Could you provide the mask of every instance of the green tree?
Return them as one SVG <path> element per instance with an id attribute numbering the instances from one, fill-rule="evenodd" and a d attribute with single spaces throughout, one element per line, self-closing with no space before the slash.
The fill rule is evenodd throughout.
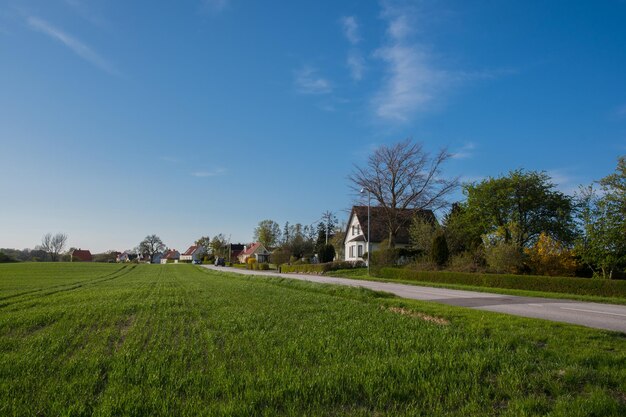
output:
<path id="1" fill-rule="evenodd" d="M 411 246 L 422 255 L 430 256 L 433 243 L 433 241 L 438 233 L 438 225 L 428 220 L 421 216 L 416 216 L 413 220 L 409 228 L 409 234 Z"/>
<path id="2" fill-rule="evenodd" d="M 326 244 L 322 246 L 318 252 L 318 258 L 320 263 L 324 263 L 331 262 L 334 260 L 335 256 L 335 250 L 333 245 L 331 244 Z"/>
<path id="3" fill-rule="evenodd" d="M 449 256 L 449 252 L 447 244 L 445 235 L 442 233 L 438 233 L 434 238 L 432 242 L 431 257 L 433 262 L 434 262 L 439 266 L 443 266 L 447 263 Z"/>
<path id="4" fill-rule="evenodd" d="M 195 241 L 195 245 L 202 247 L 204 250 L 204 252 L 208 254 L 210 252 L 211 244 L 211 240 L 209 236 L 207 235 L 208 236 L 203 236 L 199 238 L 199 239 Z"/>
<path id="5" fill-rule="evenodd" d="M 259 222 L 258 226 L 254 230 L 254 240 L 262 243 L 265 247 L 269 249 L 274 247 L 280 242 L 281 232 L 279 224 L 272 220 L 267 219 Z"/>
<path id="6" fill-rule="evenodd" d="M 139 254 L 146 255 L 151 261 L 156 253 L 165 251 L 166 247 L 161 238 L 154 234 L 145 237 L 140 243 L 138 247 Z"/>
<path id="7" fill-rule="evenodd" d="M 211 240 L 210 247 L 212 253 L 215 257 L 219 257 L 226 258 L 228 254 L 228 243 L 224 234 L 219 234 L 215 235 Z"/>
<path id="8" fill-rule="evenodd" d="M 467 200 L 463 208 L 467 217 L 464 220 L 466 226 L 471 225 L 473 235 L 479 234 L 493 243 L 499 240 L 515 245 L 520 251 L 525 247 L 533 245 L 543 231 L 559 242 L 571 243 L 575 235 L 575 227 L 572 214 L 573 210 L 572 198 L 556 190 L 549 177 L 545 172 L 528 172 L 521 170 L 516 170 L 503 177 L 487 179 L 477 183 L 463 185 Z"/>
<path id="9" fill-rule="evenodd" d="M 622 156 L 618 161 L 616 172 L 600 180 L 601 194 L 596 193 L 592 186 L 582 189 L 579 195 L 579 216 L 581 227 L 581 235 L 576 246 L 576 251 L 584 262 L 594 271 L 594 275 L 606 278 L 612 278 L 615 271 L 622 269 L 626 266 L 626 157 Z"/>

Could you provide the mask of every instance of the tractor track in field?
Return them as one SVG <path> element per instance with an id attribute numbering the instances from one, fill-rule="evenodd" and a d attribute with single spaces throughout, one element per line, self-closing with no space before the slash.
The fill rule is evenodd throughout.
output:
<path id="1" fill-rule="evenodd" d="M 96 278 L 89 279 L 69 284 L 61 284 L 57 286 L 50 287 L 14 294 L 0 299 L 0 309 L 10 306 L 25 302 L 32 301 L 48 296 L 59 293 L 71 291 L 92 285 L 96 285 L 105 282 L 120 278 L 129 274 L 136 268 L 136 265 L 128 266 L 124 265 L 119 269 L 115 271 Z M 15 299 L 20 297 L 25 297 L 27 298 Z M 11 300 L 8 302 L 4 302 L 7 300 Z"/>

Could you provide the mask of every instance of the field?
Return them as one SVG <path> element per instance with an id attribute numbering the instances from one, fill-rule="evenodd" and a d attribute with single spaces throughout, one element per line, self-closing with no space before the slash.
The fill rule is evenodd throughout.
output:
<path id="1" fill-rule="evenodd" d="M 626 416 L 626 335 L 617 333 L 394 298 L 371 291 L 279 279 L 243 277 L 208 271 L 192 265 L 0 264 L 0 415 L 132 415 L 136 416 L 259 415 L 299 415 L 532 416 Z"/>

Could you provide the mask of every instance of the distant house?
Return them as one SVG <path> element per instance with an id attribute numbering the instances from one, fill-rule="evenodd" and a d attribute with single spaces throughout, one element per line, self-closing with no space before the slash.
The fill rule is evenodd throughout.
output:
<path id="1" fill-rule="evenodd" d="M 256 242 L 249 245 L 244 246 L 244 250 L 237 256 L 239 262 L 243 263 L 247 262 L 247 259 L 253 257 L 260 263 L 269 262 L 270 253 L 261 242 Z"/>
<path id="2" fill-rule="evenodd" d="M 201 261 L 203 256 L 206 251 L 203 246 L 193 245 L 188 248 L 184 253 L 180 255 L 180 261 L 192 262 Z"/>
<path id="3" fill-rule="evenodd" d="M 116 258 L 116 262 L 132 262 L 136 260 L 141 257 L 137 254 L 128 252 L 129 251 L 125 251 L 119 254 L 118 254 Z"/>
<path id="4" fill-rule="evenodd" d="M 345 260 L 350 261 L 354 261 L 363 260 L 363 255 L 367 252 L 368 222 L 368 206 L 353 206 L 347 226 L 344 239 L 345 256 Z M 431 210 L 407 209 L 397 211 L 400 219 L 404 222 L 404 226 L 399 229 L 395 237 L 395 246 L 398 248 L 404 248 L 410 246 L 409 228 L 411 224 L 412 219 L 419 216 L 430 222 L 436 222 L 434 214 Z M 384 219 L 384 207 L 370 207 L 370 246 L 372 252 L 380 248 L 380 243 L 388 238 L 388 229 Z"/>
<path id="5" fill-rule="evenodd" d="M 91 252 L 87 250 L 76 249 L 71 252 L 70 256 L 71 262 L 92 262 L 93 258 Z"/>
<path id="6" fill-rule="evenodd" d="M 164 254 L 160 252 L 156 252 L 156 253 L 152 255 L 152 257 L 149 261 L 151 262 L 149 263 L 157 264 L 161 263 L 162 257 L 163 259 Z"/>
<path id="7" fill-rule="evenodd" d="M 160 261 L 161 264 L 172 263 L 178 263 L 178 262 L 180 258 L 180 254 L 178 251 L 174 250 L 168 250 L 163 256 Z"/>

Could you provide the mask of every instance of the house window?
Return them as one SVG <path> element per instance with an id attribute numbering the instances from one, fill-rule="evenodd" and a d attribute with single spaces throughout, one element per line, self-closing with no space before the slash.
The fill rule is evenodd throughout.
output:
<path id="1" fill-rule="evenodd" d="M 354 225 L 353 225 L 351 229 L 352 231 L 352 235 L 353 237 L 356 233 L 356 229 Z"/>
<path id="2" fill-rule="evenodd" d="M 363 255 L 363 247 L 362 245 L 358 245 L 358 257 L 362 257 Z"/>
<path id="3" fill-rule="evenodd" d="M 361 230 L 360 225 L 357 225 L 357 234 L 361 234 Z"/>
<path id="4" fill-rule="evenodd" d="M 350 258 L 354 258 L 354 245 L 353 245 L 351 246 L 350 247 L 349 251 L 350 255 Z"/>

